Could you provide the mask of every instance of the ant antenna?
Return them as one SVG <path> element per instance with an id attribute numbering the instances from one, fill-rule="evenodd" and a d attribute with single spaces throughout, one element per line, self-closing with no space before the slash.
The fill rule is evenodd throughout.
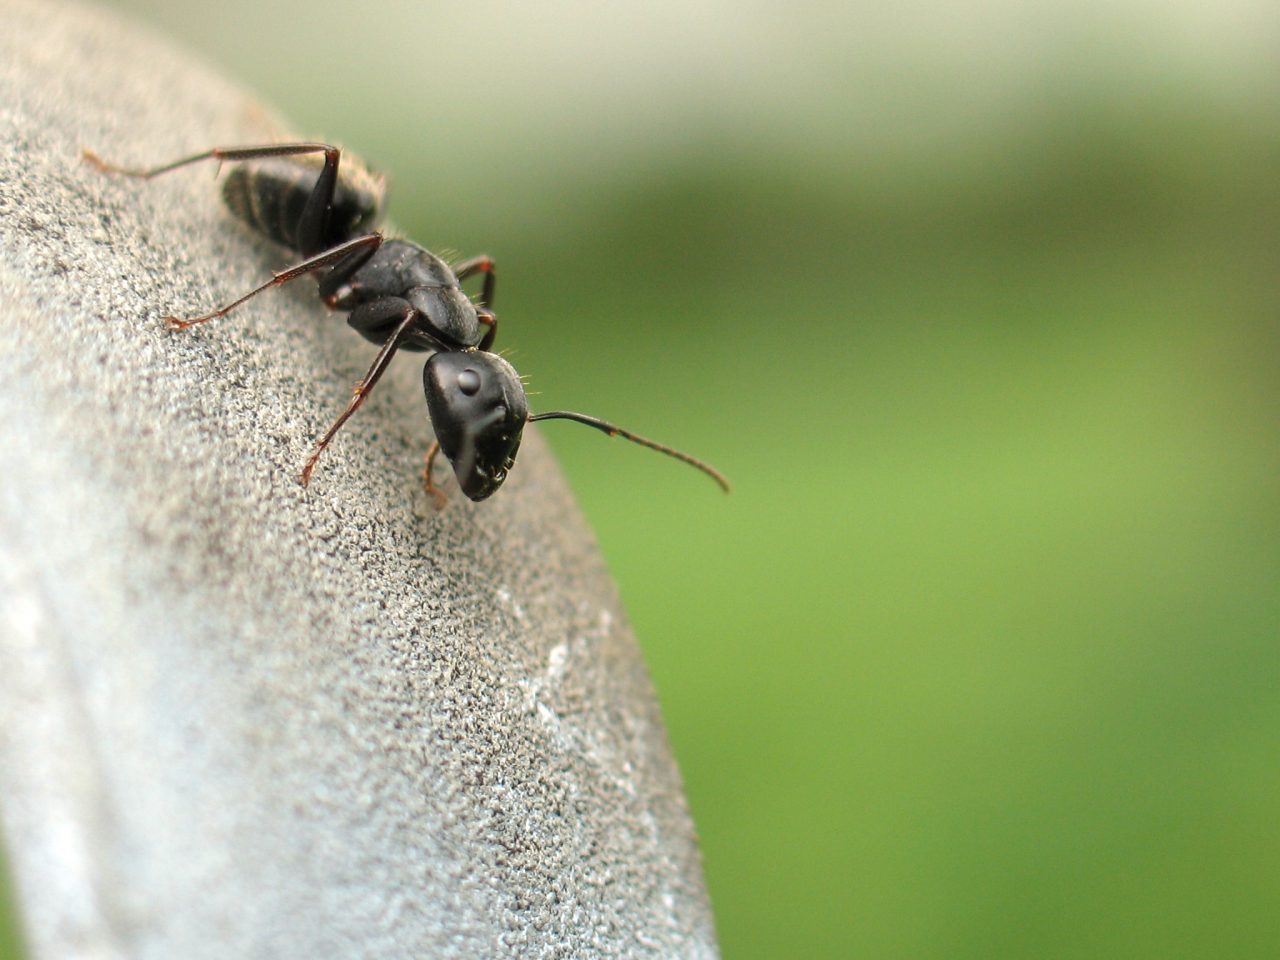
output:
<path id="1" fill-rule="evenodd" d="M 618 436 L 674 458 L 695 468 L 711 477 L 726 493 L 730 492 L 730 484 L 726 477 L 713 467 L 681 451 L 633 433 L 601 419 L 580 413 L 568 411 L 554 411 L 528 417 L 529 422 L 552 419 L 565 419 L 575 421 L 592 427 L 605 433 L 611 437 Z"/>

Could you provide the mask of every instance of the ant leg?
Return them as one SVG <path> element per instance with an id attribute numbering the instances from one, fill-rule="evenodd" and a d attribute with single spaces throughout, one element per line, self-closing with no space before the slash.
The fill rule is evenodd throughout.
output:
<path id="1" fill-rule="evenodd" d="M 347 318 L 348 324 L 363 336 L 376 342 L 385 344 L 387 338 L 395 332 L 406 314 L 415 310 L 408 301 L 399 296 L 386 296 L 359 305 L 352 310 Z"/>
<path id="2" fill-rule="evenodd" d="M 447 503 L 447 494 L 433 483 L 432 476 L 433 465 L 436 457 L 440 451 L 440 445 L 438 440 L 433 440 L 425 456 L 425 467 L 423 477 L 425 491 L 432 496 L 437 510 L 442 510 Z"/>
<path id="3" fill-rule="evenodd" d="M 165 164 L 150 168 L 127 168 L 107 162 L 94 151 L 88 148 L 82 148 L 81 153 L 83 158 L 104 173 L 116 174 L 137 178 L 148 179 L 182 167 L 209 159 L 216 159 L 220 164 L 225 161 L 238 161 L 279 156 L 289 156 L 325 152 L 327 164 L 332 153 L 332 163 L 336 169 L 340 150 L 331 144 L 315 142 L 297 142 L 246 147 L 228 148 L 218 147 Z"/>
<path id="4" fill-rule="evenodd" d="M 454 268 L 455 276 L 461 281 L 476 273 L 485 273 L 480 297 L 474 302 L 480 308 L 492 308 L 496 278 L 494 261 L 488 255 L 480 255 L 460 262 Z M 490 309 L 479 309 L 479 322 L 488 328 L 477 348 L 486 352 L 491 346 L 496 335 L 497 325 L 496 317 Z"/>
<path id="5" fill-rule="evenodd" d="M 369 261 L 380 246 L 384 239 L 380 232 L 368 235 L 378 237 L 377 242 L 370 242 L 368 246 L 354 248 L 348 257 L 340 260 L 320 279 L 318 286 L 318 294 L 330 308 L 336 308 L 340 298 L 338 294 L 355 273 Z"/>
<path id="6" fill-rule="evenodd" d="M 208 159 L 216 159 L 219 163 L 288 156 L 296 156 L 323 152 L 325 156 L 323 167 L 299 218 L 297 235 L 300 250 L 307 256 L 320 251 L 327 233 L 337 179 L 340 156 L 340 149 L 330 144 L 315 142 L 291 143 L 231 148 L 218 147 L 152 168 L 126 168 L 106 162 L 90 149 L 82 147 L 82 157 L 102 172 L 146 179 Z"/>
<path id="7" fill-rule="evenodd" d="M 478 321 L 487 328 L 478 346 L 478 350 L 485 351 L 489 350 L 496 336 L 497 328 L 497 317 L 491 312 L 484 309 L 477 310 Z"/>
<path id="8" fill-rule="evenodd" d="M 476 273 L 485 273 L 480 298 L 475 302 L 479 305 L 492 308 L 493 304 L 495 281 L 495 263 L 488 255 L 480 255 L 460 262 L 453 268 L 456 276 L 460 281 Z"/>
<path id="9" fill-rule="evenodd" d="M 167 316 L 163 319 L 171 328 L 180 330 L 216 318 L 224 316 L 233 309 L 273 286 L 277 286 L 331 264 L 336 264 L 335 271 L 341 269 L 347 271 L 343 280 L 361 266 L 384 241 L 380 233 L 371 233 L 348 241 L 312 257 L 286 270 L 274 274 L 271 279 L 238 299 L 206 315 L 189 319 Z"/>
<path id="10" fill-rule="evenodd" d="M 345 422 L 353 415 L 380 378 L 419 314 L 407 303 L 401 312 L 402 318 L 375 358 L 364 377 L 354 388 L 351 401 L 320 440 L 305 465 L 300 478 L 302 485 L 307 486 L 319 457 Z"/>

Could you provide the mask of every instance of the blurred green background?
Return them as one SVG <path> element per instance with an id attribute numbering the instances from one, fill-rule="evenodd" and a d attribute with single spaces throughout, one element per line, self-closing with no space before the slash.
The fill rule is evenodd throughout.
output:
<path id="1" fill-rule="evenodd" d="M 475 4 L 119 2 L 240 79 L 303 131 L 340 140 L 391 174 L 394 219 L 427 246 L 493 254 L 500 268 L 501 341 L 532 385 L 535 409 L 585 409 L 706 457 L 734 479 L 731 498 L 678 465 L 566 424 L 545 426 L 615 572 L 654 675 L 699 832 L 725 957 L 1280 957 L 1280 162 L 1280 7 L 1247 2 L 838 5 L 705 2 Z"/>

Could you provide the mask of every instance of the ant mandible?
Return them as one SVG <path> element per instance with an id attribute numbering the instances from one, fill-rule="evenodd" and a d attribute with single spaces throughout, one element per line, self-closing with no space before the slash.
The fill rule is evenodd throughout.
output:
<path id="1" fill-rule="evenodd" d="M 103 172 L 146 179 L 206 160 L 255 163 L 233 168 L 223 183 L 223 200 L 234 215 L 270 239 L 300 254 L 304 259 L 243 296 L 210 313 L 189 319 L 164 317 L 170 328 L 183 329 L 223 316 L 259 293 L 307 274 L 318 274 L 318 293 L 328 308 L 348 312 L 347 323 L 381 348 L 364 377 L 355 386 L 351 400 L 319 442 L 303 468 L 300 480 L 305 487 L 322 452 L 369 394 L 398 350 L 432 352 L 424 367 L 424 392 L 436 438 L 427 451 L 423 484 L 440 508 L 446 496 L 432 481 L 432 464 L 440 451 L 450 461 L 462 492 L 474 502 L 487 498 L 500 487 L 512 467 L 526 422 L 555 419 L 572 420 L 671 456 L 709 475 L 728 493 L 729 481 L 711 466 L 684 453 L 588 415 L 565 410 L 530 415 L 524 386 L 509 362 L 490 351 L 498 325 L 492 306 L 496 272 L 489 256 L 477 256 L 452 265 L 411 240 L 389 239 L 375 228 L 384 195 L 381 180 L 350 159 L 339 174 L 340 148 L 326 143 L 300 142 L 232 148 L 216 148 L 145 170 L 111 165 L 86 148 L 82 156 Z M 483 273 L 480 298 L 473 300 L 463 292 L 460 281 Z"/>

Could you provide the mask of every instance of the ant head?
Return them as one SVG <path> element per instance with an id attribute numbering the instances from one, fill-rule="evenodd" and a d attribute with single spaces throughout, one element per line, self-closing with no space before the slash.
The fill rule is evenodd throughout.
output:
<path id="1" fill-rule="evenodd" d="M 432 425 L 441 449 L 452 465 L 462 492 L 474 502 L 487 498 L 501 486 L 513 464 L 528 414 L 526 395 L 518 376 L 509 363 L 495 354 L 478 350 L 436 352 L 427 361 L 424 371 L 424 388 Z"/>

